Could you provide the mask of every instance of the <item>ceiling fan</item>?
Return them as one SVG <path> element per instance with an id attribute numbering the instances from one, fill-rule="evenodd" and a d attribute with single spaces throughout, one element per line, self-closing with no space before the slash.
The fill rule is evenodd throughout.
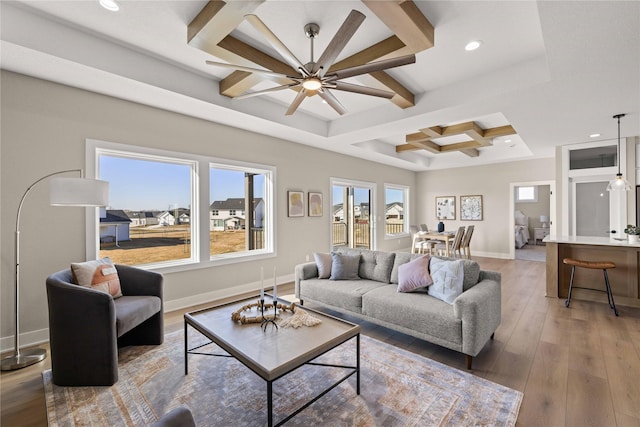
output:
<path id="1" fill-rule="evenodd" d="M 299 91 L 285 114 L 292 115 L 307 96 L 319 95 L 322 99 L 341 115 L 347 112 L 345 108 L 332 93 L 332 89 L 390 99 L 394 96 L 393 92 L 345 82 L 340 80 L 404 65 L 415 63 L 415 55 L 408 55 L 395 58 L 377 61 L 333 71 L 327 73 L 333 63 L 365 19 L 365 15 L 356 10 L 352 10 L 316 63 L 313 57 L 313 42 L 319 31 L 319 26 L 314 23 L 307 24 L 304 29 L 307 36 L 311 41 L 311 59 L 307 64 L 303 64 L 256 15 L 245 15 L 247 20 L 256 30 L 260 32 L 271 45 L 293 69 L 297 71 L 300 75 L 289 75 L 261 69 L 206 60 L 206 64 L 254 73 L 273 78 L 286 78 L 292 82 L 264 90 L 246 93 L 235 98 L 242 99 L 288 89 L 293 89 Z"/>

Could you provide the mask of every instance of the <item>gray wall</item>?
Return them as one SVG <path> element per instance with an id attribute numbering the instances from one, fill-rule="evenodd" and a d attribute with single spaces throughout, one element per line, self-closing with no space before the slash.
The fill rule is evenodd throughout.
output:
<path id="1" fill-rule="evenodd" d="M 291 280 L 294 267 L 315 251 L 329 251 L 330 201 L 329 177 L 336 177 L 378 183 L 377 213 L 384 216 L 384 182 L 415 187 L 415 173 L 197 119 L 9 72 L 3 71 L 1 79 L 1 199 L 1 323 L 2 349 L 12 348 L 13 322 L 13 279 L 15 214 L 21 193 L 33 182 L 48 173 L 65 169 L 84 168 L 86 138 L 171 150 L 272 165 L 277 167 L 276 203 L 278 212 L 276 258 L 166 274 L 165 295 L 167 301 L 198 302 L 198 295 L 205 297 L 232 295 L 246 289 L 247 284 L 258 282 L 261 264 L 268 272 L 274 265 L 282 278 Z M 24 205 L 21 218 L 21 333 L 26 334 L 23 343 L 47 339 L 48 317 L 44 282 L 48 274 L 68 267 L 70 262 L 85 259 L 85 209 L 48 206 L 48 186 L 44 183 L 33 189 Z M 289 189 L 320 191 L 325 195 L 324 217 L 287 218 L 286 213 L 286 194 Z M 382 226 L 377 235 L 378 249 L 386 250 L 411 247 L 409 239 L 385 240 Z"/>
<path id="2" fill-rule="evenodd" d="M 435 196 L 456 196 L 456 220 L 444 221 L 446 230 L 455 230 L 458 226 L 475 224 L 475 228 L 471 244 L 471 254 L 503 258 L 508 258 L 514 240 L 513 231 L 509 226 L 512 213 L 509 203 L 510 197 L 510 184 L 515 183 L 539 181 L 551 181 L 555 179 L 554 166 L 556 161 L 552 158 L 548 158 L 481 166 L 422 172 L 418 173 L 416 188 L 417 198 L 417 218 L 419 223 L 425 223 L 431 228 L 435 228 L 437 221 L 435 214 Z M 460 195 L 483 195 L 483 221 L 460 221 Z"/>

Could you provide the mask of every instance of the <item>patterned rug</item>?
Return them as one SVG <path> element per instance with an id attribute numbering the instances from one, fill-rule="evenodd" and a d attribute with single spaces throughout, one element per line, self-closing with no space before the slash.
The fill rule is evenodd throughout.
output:
<path id="1" fill-rule="evenodd" d="M 266 426 L 266 382 L 232 358 L 189 355 L 189 375 L 184 375 L 183 330 L 167 335 L 163 346 L 128 347 L 120 350 L 119 381 L 111 387 L 60 387 L 52 384 L 50 371 L 43 372 L 49 426 L 143 426 L 151 424 L 161 415 L 178 406 L 186 406 L 191 409 L 198 426 Z M 286 425 L 363 426 L 514 426 L 523 395 L 519 392 L 365 336 L 361 334 L 361 395 L 356 395 L 354 375 L 290 420 Z M 274 423 L 280 421 L 345 374 L 344 369 L 306 365 L 273 383 Z M 323 356 L 321 361 L 353 365 L 355 358 L 355 341 L 351 340 Z M 212 343 L 209 349 L 217 350 Z"/>

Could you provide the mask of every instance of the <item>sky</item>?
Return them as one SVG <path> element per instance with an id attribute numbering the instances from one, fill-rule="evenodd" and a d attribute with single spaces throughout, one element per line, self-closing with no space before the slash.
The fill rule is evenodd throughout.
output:
<path id="1" fill-rule="evenodd" d="M 190 166 L 102 155 L 99 162 L 100 178 L 109 182 L 110 188 L 110 209 L 125 209 L 137 211 L 146 210 L 165 210 L 179 208 L 190 208 Z M 212 169 L 210 175 L 210 203 L 217 200 L 222 200 L 244 197 L 244 172 L 219 169 Z M 264 181 L 264 176 L 260 175 L 255 178 L 255 197 L 263 197 Z"/>
<path id="2" fill-rule="evenodd" d="M 168 210 L 178 208 L 190 208 L 190 166 L 103 155 L 99 159 L 100 178 L 110 183 L 110 209 L 124 209 L 136 211 L 149 210 Z M 224 169 L 211 169 L 210 178 L 210 202 L 244 197 L 244 172 Z M 402 202 L 402 190 L 387 189 L 385 193 L 385 203 Z M 264 175 L 257 175 L 254 182 L 255 190 L 255 197 L 264 197 Z M 355 188 L 355 203 L 368 202 L 369 193 L 367 189 Z M 343 203 L 342 194 L 343 186 L 333 186 L 333 204 Z"/>

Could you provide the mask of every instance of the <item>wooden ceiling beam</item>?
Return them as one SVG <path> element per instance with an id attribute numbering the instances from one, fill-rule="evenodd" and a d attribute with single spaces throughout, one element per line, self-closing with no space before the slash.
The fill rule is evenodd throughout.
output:
<path id="1" fill-rule="evenodd" d="M 395 1 L 361 0 L 414 54 L 430 48 L 434 46 L 434 27 L 419 9 L 414 2 L 410 0 Z"/>
<path id="2" fill-rule="evenodd" d="M 485 129 L 484 134 L 485 138 L 491 138 L 503 136 L 512 135 L 517 133 L 514 128 L 510 125 L 501 126 L 493 128 Z"/>
<path id="3" fill-rule="evenodd" d="M 432 138 L 441 137 L 443 133 L 443 128 L 438 126 L 428 128 L 420 129 L 420 132 Z"/>
<path id="4" fill-rule="evenodd" d="M 421 148 L 411 144 L 402 144 L 397 146 L 396 147 L 396 152 L 398 153 L 408 151 L 413 151 L 421 149 Z"/>
<path id="5" fill-rule="evenodd" d="M 422 141 L 418 141 L 410 142 L 409 144 L 415 147 L 426 150 L 435 154 L 440 154 L 441 150 L 442 147 L 435 143 L 429 140 L 426 140 Z"/>
<path id="6" fill-rule="evenodd" d="M 451 144 L 440 146 L 440 150 L 442 153 L 456 151 L 460 151 L 468 149 L 473 148 L 481 147 L 482 145 L 478 142 L 474 140 L 466 141 L 458 143 Z"/>
<path id="7" fill-rule="evenodd" d="M 479 151 L 476 149 L 470 148 L 472 149 L 460 150 L 463 154 L 464 154 L 470 157 L 478 157 L 479 155 Z"/>

